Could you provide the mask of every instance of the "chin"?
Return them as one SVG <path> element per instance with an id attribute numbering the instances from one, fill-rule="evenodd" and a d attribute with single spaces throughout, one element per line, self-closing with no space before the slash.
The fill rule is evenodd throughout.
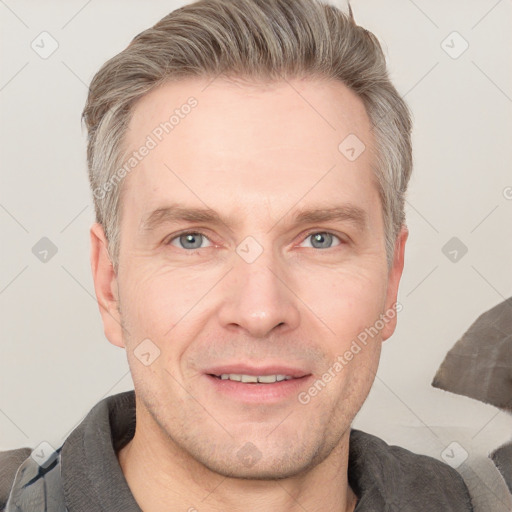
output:
<path id="1" fill-rule="evenodd" d="M 295 477 L 311 468 L 312 463 L 297 462 L 293 463 L 289 460 L 283 462 L 284 457 L 273 457 L 270 459 L 260 460 L 250 467 L 237 459 L 226 459 L 215 461 L 202 461 L 203 465 L 213 472 L 225 477 L 246 480 L 259 480 L 263 481 L 274 480 L 280 480 Z"/>

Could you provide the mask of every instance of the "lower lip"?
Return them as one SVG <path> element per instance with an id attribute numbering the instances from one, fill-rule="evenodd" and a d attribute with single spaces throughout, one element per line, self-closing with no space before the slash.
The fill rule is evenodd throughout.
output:
<path id="1" fill-rule="evenodd" d="M 221 393 L 235 399 L 248 403 L 255 402 L 274 403 L 295 396 L 308 385 L 313 376 L 309 375 L 299 378 L 285 380 L 269 384 L 255 383 L 244 383 L 227 379 L 222 379 L 208 375 L 204 375 L 217 393 Z"/>

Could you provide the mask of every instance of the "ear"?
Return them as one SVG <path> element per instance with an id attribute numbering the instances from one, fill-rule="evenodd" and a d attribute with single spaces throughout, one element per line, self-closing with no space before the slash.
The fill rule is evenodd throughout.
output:
<path id="1" fill-rule="evenodd" d="M 90 229 L 91 252 L 90 254 L 91 266 L 95 289 L 96 296 L 103 323 L 105 336 L 114 346 L 124 347 L 124 344 L 121 325 L 121 319 L 118 305 L 119 301 L 117 277 L 108 252 L 108 243 L 102 225 L 98 223 L 94 223 Z"/>
<path id="2" fill-rule="evenodd" d="M 396 239 L 392 264 L 389 270 L 388 279 L 388 285 L 386 299 L 385 311 L 389 311 L 390 309 L 394 309 L 394 305 L 396 304 L 400 279 L 402 275 L 404 264 L 405 245 L 409 234 L 407 227 L 403 225 Z M 390 337 L 395 330 L 397 322 L 397 316 L 400 309 L 398 306 L 394 316 L 387 315 L 389 319 L 385 324 L 385 325 L 381 332 L 382 337 L 382 341 L 384 341 Z"/>

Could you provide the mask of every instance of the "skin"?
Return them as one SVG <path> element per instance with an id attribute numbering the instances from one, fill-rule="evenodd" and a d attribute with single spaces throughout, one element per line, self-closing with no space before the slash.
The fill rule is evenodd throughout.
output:
<path id="1" fill-rule="evenodd" d="M 136 391 L 136 432 L 132 441 L 118 453 L 120 465 L 137 502 L 147 512 L 175 510 L 222 511 L 353 511 L 357 499 L 347 481 L 349 427 L 367 396 L 377 371 L 382 342 L 395 330 L 396 315 L 306 406 L 294 394 L 275 403 L 247 403 L 216 392 L 203 371 L 211 365 L 237 361 L 262 365 L 271 360 L 306 369 L 316 379 L 322 376 L 358 335 L 396 302 L 408 230 L 404 226 L 397 238 L 392 266 L 387 265 L 384 241 L 384 225 L 376 181 L 371 169 L 373 138 L 363 102 L 341 83 L 310 78 L 268 85 L 251 85 L 219 79 L 212 82 L 195 79 L 166 84 L 141 98 L 135 106 L 126 139 L 127 147 L 136 150 L 158 124 L 193 95 L 199 104 L 124 179 L 121 210 L 119 267 L 116 274 L 109 258 L 103 228 L 97 223 L 91 227 L 91 261 L 96 293 L 106 336 L 113 345 L 125 347 Z M 225 223 L 169 221 L 145 232 L 141 224 L 153 210 L 179 201 L 184 206 L 214 209 Z M 296 225 L 292 222 L 296 210 L 351 204 L 364 211 L 364 226 L 344 219 Z M 338 149 L 338 144 L 351 132 L 364 142 L 366 150 L 352 163 Z M 254 262 L 248 264 L 235 250 L 250 235 L 264 250 Z M 161 353 L 148 367 L 135 356 L 134 349 L 148 337 Z M 250 441 L 260 457 L 250 466 L 236 454 Z M 189 241 L 178 235 L 185 231 L 205 234 Z M 333 233 L 323 244 L 315 241 L 315 233 Z M 300 389 L 307 392 L 311 382 Z"/>

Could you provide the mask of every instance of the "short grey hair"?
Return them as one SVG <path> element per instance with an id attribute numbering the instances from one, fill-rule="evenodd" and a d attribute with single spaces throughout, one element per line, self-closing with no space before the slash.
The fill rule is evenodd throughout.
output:
<path id="1" fill-rule="evenodd" d="M 396 238 L 405 221 L 404 204 L 406 191 L 412 169 L 411 118 L 407 105 L 389 79 L 384 55 L 378 40 L 372 33 L 355 23 L 351 9 L 348 15 L 336 7 L 317 0 L 199 0 L 171 12 L 150 28 L 138 34 L 124 50 L 106 62 L 93 78 L 82 117 L 88 130 L 87 158 L 89 178 L 94 198 L 96 219 L 104 228 L 111 260 L 117 272 L 119 256 L 119 229 L 122 186 L 115 186 L 125 155 L 125 135 L 136 101 L 163 83 L 188 78 L 214 78 L 219 76 L 250 81 L 277 82 L 294 78 L 318 78 L 338 80 L 355 93 L 364 103 L 375 139 L 373 170 L 377 179 L 383 214 L 388 265 L 392 262 Z"/>

